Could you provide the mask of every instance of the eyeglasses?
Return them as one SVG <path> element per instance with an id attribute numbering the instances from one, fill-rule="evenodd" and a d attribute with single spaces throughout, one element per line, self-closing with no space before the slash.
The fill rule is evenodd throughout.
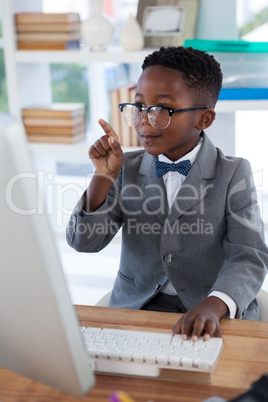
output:
<path id="1" fill-rule="evenodd" d="M 189 111 L 209 109 L 209 106 L 196 107 L 190 108 L 179 109 L 175 109 L 164 106 L 153 105 L 146 108 L 140 104 L 130 103 L 122 103 L 118 105 L 121 112 L 122 112 L 123 118 L 126 124 L 131 127 L 135 126 L 139 123 L 142 110 L 148 112 L 148 118 L 151 125 L 155 128 L 160 129 L 164 129 L 168 127 L 170 123 L 172 115 L 175 113 L 187 112 Z"/>

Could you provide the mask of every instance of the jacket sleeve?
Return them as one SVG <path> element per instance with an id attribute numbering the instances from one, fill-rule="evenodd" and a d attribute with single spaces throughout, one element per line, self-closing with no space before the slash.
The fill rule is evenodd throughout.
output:
<path id="1" fill-rule="evenodd" d="M 237 311 L 236 318 L 241 318 L 245 313 L 249 304 L 254 300 L 261 287 L 267 271 L 268 261 L 268 250 L 264 240 L 264 234 L 263 223 L 257 201 L 257 196 L 254 185 L 253 176 L 249 162 L 244 159 L 242 159 L 233 176 L 228 189 L 226 203 L 226 211 L 227 231 L 223 241 L 226 258 L 217 278 L 211 290 L 218 290 L 224 292 L 234 299 L 237 305 Z"/>
<path id="2" fill-rule="evenodd" d="M 121 172 L 110 190 L 105 201 L 98 210 L 93 213 L 88 214 L 82 209 L 85 204 L 85 192 L 78 202 L 71 215 L 66 230 L 66 237 L 68 244 L 76 250 L 82 252 L 97 252 L 103 249 L 114 237 L 122 225 L 122 216 L 120 207 L 121 181 Z"/>

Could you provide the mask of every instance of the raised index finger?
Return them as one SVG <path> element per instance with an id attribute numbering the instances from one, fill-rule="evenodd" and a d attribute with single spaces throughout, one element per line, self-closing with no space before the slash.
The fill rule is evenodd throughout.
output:
<path id="1" fill-rule="evenodd" d="M 103 119 L 99 119 L 99 121 L 98 121 L 103 130 L 108 137 L 113 137 L 118 143 L 119 141 L 119 140 L 118 136 L 109 123 L 108 123 Z"/>

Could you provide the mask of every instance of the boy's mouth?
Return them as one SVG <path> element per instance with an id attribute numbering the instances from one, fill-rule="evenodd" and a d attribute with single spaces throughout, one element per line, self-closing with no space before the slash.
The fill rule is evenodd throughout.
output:
<path id="1" fill-rule="evenodd" d="M 148 143 L 156 141 L 160 136 L 161 135 L 140 135 L 140 138 L 141 142 L 146 143 Z"/>
<path id="2" fill-rule="evenodd" d="M 139 130 L 138 134 L 140 138 L 145 140 L 146 141 L 153 140 L 160 137 L 161 135 L 162 134 L 158 132 L 154 134 L 153 134 L 148 130 L 140 129 L 142 130 Z"/>

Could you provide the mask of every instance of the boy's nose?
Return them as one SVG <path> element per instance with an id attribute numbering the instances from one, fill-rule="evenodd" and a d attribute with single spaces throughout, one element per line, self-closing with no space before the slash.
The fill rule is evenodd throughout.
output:
<path id="1" fill-rule="evenodd" d="M 145 124 L 149 124 L 150 126 L 150 123 L 148 118 L 148 114 L 146 110 L 143 110 L 139 113 L 141 113 L 141 122 Z"/>

